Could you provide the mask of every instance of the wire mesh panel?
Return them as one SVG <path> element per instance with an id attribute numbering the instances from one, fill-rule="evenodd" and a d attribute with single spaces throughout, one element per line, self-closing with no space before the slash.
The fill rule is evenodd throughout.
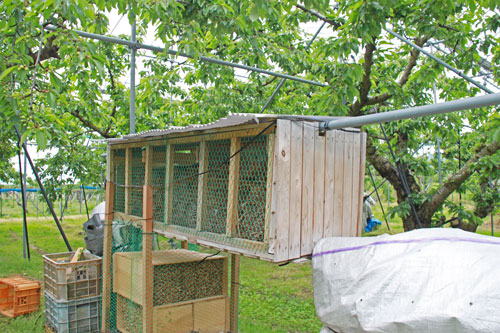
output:
<path id="1" fill-rule="evenodd" d="M 200 261 L 180 263 L 165 265 L 156 265 L 154 268 L 154 280 L 153 301 L 154 306 L 191 300 L 223 295 L 224 260 L 218 260 Z"/>
<path id="2" fill-rule="evenodd" d="M 228 159 L 230 155 L 230 140 L 207 141 L 208 160 L 207 171 L 205 176 L 207 179 L 204 191 L 205 197 L 202 222 L 202 230 L 219 234 L 226 234 L 227 207 L 228 195 L 229 169 Z"/>
<path id="3" fill-rule="evenodd" d="M 125 187 L 124 189 L 125 181 L 125 161 L 126 149 L 115 149 L 113 153 L 113 159 L 112 163 L 113 171 L 112 170 L 113 177 L 112 181 L 116 184 L 115 188 L 114 199 L 114 211 L 125 213 Z"/>
<path id="4" fill-rule="evenodd" d="M 114 221 L 112 227 L 112 254 L 117 253 L 133 252 L 139 254 L 142 249 L 142 243 L 143 233 L 141 229 L 129 223 L 120 222 Z M 116 331 L 117 325 L 118 312 L 123 315 L 125 310 L 128 316 L 130 314 L 135 320 L 130 321 L 134 323 L 128 332 L 142 332 L 142 319 L 139 314 L 139 318 L 137 321 L 137 311 L 133 308 L 129 308 L 134 305 L 119 299 L 119 295 L 115 292 L 111 292 L 110 313 L 110 331 Z M 112 255 L 111 268 L 111 285 L 113 285 L 115 277 L 113 273 L 115 271 L 114 262 L 114 255 Z M 141 288 L 140 284 L 134 284 L 134 279 L 131 278 L 129 282 L 132 287 Z M 133 275 L 134 276 L 140 274 L 136 268 Z"/>
<path id="5" fill-rule="evenodd" d="M 186 144 L 177 144 L 173 145 L 172 159 L 173 167 L 173 176 L 171 180 L 172 184 L 168 184 L 171 195 L 171 214 L 168 223 L 194 229 L 196 228 L 197 200 L 198 188 L 199 158 L 199 143 L 188 143 Z"/>
<path id="6" fill-rule="evenodd" d="M 241 145 L 246 148 L 240 152 L 239 182 L 238 193 L 238 222 L 236 230 L 237 237 L 260 242 L 264 242 L 266 198 L 266 192 L 268 161 L 268 135 L 264 135 L 257 137 L 246 137 L 241 139 Z"/>
<path id="7" fill-rule="evenodd" d="M 152 251 L 153 272 L 153 284 L 145 287 L 152 288 L 153 302 L 153 332 L 174 331 L 198 331 L 194 324 L 201 321 L 201 325 L 209 331 L 226 331 L 227 311 L 226 305 L 228 298 L 228 262 L 225 256 L 202 253 L 181 249 L 175 250 Z M 116 322 L 118 330 L 128 332 L 141 332 L 144 326 L 139 323 L 143 321 L 144 302 L 146 298 L 144 294 L 143 253 L 139 252 L 129 252 L 114 254 L 114 276 L 113 289 L 116 294 Z M 217 300 L 217 304 L 209 303 Z M 213 311 L 215 305 L 218 311 Z"/>
<path id="8" fill-rule="evenodd" d="M 129 190 L 128 210 L 130 215 L 138 216 L 142 217 L 143 194 L 143 190 L 145 171 L 145 164 L 143 158 L 143 152 L 146 152 L 141 148 L 132 148 L 131 171 L 131 180 Z"/>
<path id="9" fill-rule="evenodd" d="M 126 332 L 135 333 L 143 332 L 142 321 L 142 307 L 136 303 L 116 293 L 116 325 L 118 329 L 122 332 Z"/>
<path id="10" fill-rule="evenodd" d="M 166 146 L 165 145 L 161 146 L 153 146 L 152 149 L 152 176 L 153 196 L 153 220 L 159 222 L 164 222 L 165 193 L 165 189 L 166 181 L 165 183 L 166 161 Z"/>

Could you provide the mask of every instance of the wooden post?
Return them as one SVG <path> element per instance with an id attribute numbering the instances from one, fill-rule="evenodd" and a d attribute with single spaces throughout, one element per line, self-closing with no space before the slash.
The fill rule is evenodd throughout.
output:
<path id="1" fill-rule="evenodd" d="M 357 232 L 356 236 L 361 236 L 362 232 L 363 223 L 362 218 L 363 205 L 364 183 L 365 172 L 366 154 L 366 133 L 362 132 L 361 131 L 359 140 L 361 145 L 360 152 L 359 182 L 360 181 L 359 185 L 358 208 L 358 216 L 357 221 L 358 225 Z"/>
<path id="2" fill-rule="evenodd" d="M 132 192 L 129 187 L 131 185 L 132 181 L 132 148 L 126 148 L 125 157 L 125 178 L 124 201 L 124 213 L 128 215 L 131 213 L 130 206 L 130 201 Z"/>
<path id="3" fill-rule="evenodd" d="M 288 242 L 288 259 L 295 259 L 300 257 L 301 228 L 302 188 L 303 147 L 303 123 L 291 121 L 290 160 L 290 190 L 289 219 Z"/>
<path id="4" fill-rule="evenodd" d="M 102 304 L 102 332 L 110 332 L 110 317 L 111 287 L 111 272 L 112 238 L 112 227 L 114 204 L 114 185 L 112 181 L 108 180 L 106 184 L 105 202 L 105 214 L 104 237 L 103 246 L 102 269 L 103 273 Z M 109 149 L 108 151 L 108 157 L 109 155 Z"/>
<path id="5" fill-rule="evenodd" d="M 186 249 L 187 251 L 188 247 L 188 242 L 187 240 L 183 240 L 182 242 L 181 240 L 181 247 L 182 249 Z"/>
<path id="6" fill-rule="evenodd" d="M 313 226 L 314 204 L 314 176 L 315 162 L 314 143 L 315 129 L 313 123 L 304 123 L 303 130 L 303 147 L 302 170 L 302 195 L 301 228 L 300 251 L 301 257 L 313 253 Z"/>
<path id="7" fill-rule="evenodd" d="M 142 315 L 143 323 L 143 332 L 153 332 L 153 276 L 152 253 L 152 249 L 153 227 L 152 223 L 153 217 L 153 199 L 152 178 L 152 149 L 149 145 L 146 150 L 145 167 L 145 175 L 143 191 L 143 228 L 142 251 L 142 266 L 143 286 L 142 284 L 144 298 L 143 303 Z"/>
<path id="8" fill-rule="evenodd" d="M 271 200 L 272 186 L 273 176 L 274 154 L 274 133 L 269 135 L 268 134 L 267 147 L 267 156 L 268 158 L 266 180 L 267 178 L 266 187 L 266 199 L 265 216 L 265 220 L 264 241 L 268 244 L 269 240 L 271 213 Z"/>
<path id="9" fill-rule="evenodd" d="M 277 119 L 276 138 L 277 141 L 275 154 L 276 164 L 276 195 L 274 200 L 276 200 L 276 214 L 274 214 L 276 231 L 276 239 L 274 251 L 274 260 L 278 262 L 288 260 L 289 256 L 289 245 L 288 241 L 290 225 L 290 176 L 291 169 L 290 162 L 291 148 L 290 144 L 291 126 L 291 120 Z"/>
<path id="10" fill-rule="evenodd" d="M 203 174 L 208 168 L 208 150 L 206 146 L 206 141 L 202 139 L 200 143 L 200 147 L 198 160 L 199 162 L 199 171 L 200 175 L 198 178 L 198 186 L 197 209 L 197 219 L 196 230 L 201 231 L 202 229 L 202 224 L 204 220 L 205 214 L 205 203 L 206 191 L 207 175 Z"/>
<path id="11" fill-rule="evenodd" d="M 231 254 L 231 284 L 230 307 L 230 332 L 238 332 L 238 321 L 239 299 L 239 276 L 240 256 L 237 254 Z"/>
<path id="12" fill-rule="evenodd" d="M 165 223 L 168 224 L 171 222 L 172 212 L 172 207 L 173 209 L 172 202 L 173 185 L 174 167 L 174 156 L 175 154 L 174 149 L 174 145 L 167 143 L 166 160 L 166 176 L 165 174 L 166 183 L 165 202 L 164 206 L 165 212 Z"/>
<path id="13" fill-rule="evenodd" d="M 234 236 L 237 227 L 238 219 L 238 190 L 239 180 L 240 158 L 240 153 L 231 158 L 229 168 L 228 202 L 227 211 L 226 231 L 226 235 L 230 236 Z M 231 138 L 230 157 L 234 154 L 240 149 L 241 145 L 241 141 L 239 137 L 237 138 Z"/>

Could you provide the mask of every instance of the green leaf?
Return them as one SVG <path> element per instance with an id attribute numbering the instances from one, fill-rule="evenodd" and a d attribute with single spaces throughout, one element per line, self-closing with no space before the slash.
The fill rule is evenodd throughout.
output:
<path id="1" fill-rule="evenodd" d="M 53 92 L 49 92 L 47 96 L 49 104 L 52 108 L 56 108 L 57 104 L 57 99 L 56 95 Z"/>
<path id="2" fill-rule="evenodd" d="M 30 131 L 28 130 L 26 131 L 23 133 L 22 132 L 20 143 L 21 146 L 23 144 L 30 133 Z"/>
<path id="3" fill-rule="evenodd" d="M 0 75 L 0 81 L 1 81 L 13 71 L 19 67 L 20 66 L 12 66 L 8 68 Z"/>
<path id="4" fill-rule="evenodd" d="M 259 17 L 259 11 L 256 5 L 254 4 L 251 9 L 249 16 L 249 19 L 253 22 L 257 21 Z"/>
<path id="5" fill-rule="evenodd" d="M 47 145 L 47 137 L 44 131 L 40 130 L 36 132 L 36 139 L 37 145 L 39 150 L 45 150 L 45 149 Z"/>

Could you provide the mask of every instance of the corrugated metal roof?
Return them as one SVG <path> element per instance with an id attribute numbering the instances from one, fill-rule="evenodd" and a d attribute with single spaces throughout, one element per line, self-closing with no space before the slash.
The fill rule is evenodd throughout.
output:
<path id="1" fill-rule="evenodd" d="M 164 136 L 175 133 L 191 132 L 212 129 L 223 128 L 241 125 L 252 124 L 257 124 L 262 122 L 266 122 L 278 119 L 290 119 L 306 121 L 315 121 L 319 122 L 337 119 L 342 117 L 312 116 L 288 115 L 260 114 L 237 113 L 239 114 L 231 114 L 226 117 L 217 120 L 211 123 L 205 124 L 194 124 L 186 126 L 175 126 L 159 130 L 152 130 L 140 133 L 128 135 L 118 138 L 107 139 L 109 143 L 114 143 L 125 142 L 129 140 L 134 140 L 160 136 Z"/>

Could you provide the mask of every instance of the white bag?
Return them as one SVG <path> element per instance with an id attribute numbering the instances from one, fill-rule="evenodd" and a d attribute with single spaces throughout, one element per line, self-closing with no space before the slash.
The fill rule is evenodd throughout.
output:
<path id="1" fill-rule="evenodd" d="M 422 229 L 400 234 L 358 238 L 335 237 L 320 240 L 316 246 L 312 257 L 314 298 L 317 315 L 324 325 L 336 332 L 500 332 L 500 239 L 454 229 Z"/>

